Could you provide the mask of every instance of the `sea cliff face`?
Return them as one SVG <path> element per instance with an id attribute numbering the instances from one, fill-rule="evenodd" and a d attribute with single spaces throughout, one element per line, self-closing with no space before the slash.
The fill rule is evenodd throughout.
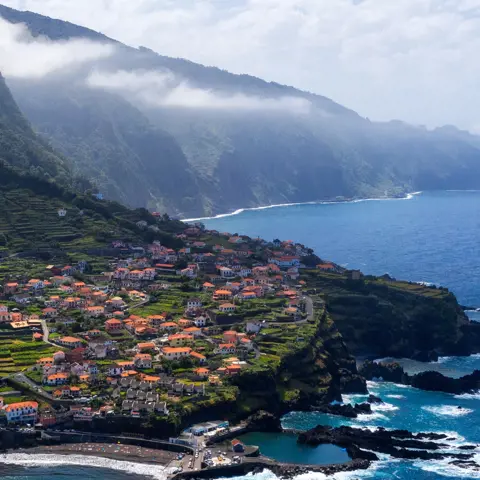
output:
<path id="1" fill-rule="evenodd" d="M 381 277 L 367 276 L 355 281 L 344 275 L 322 274 L 312 271 L 308 273 L 310 283 L 324 293 L 327 310 L 341 333 L 350 352 L 356 355 L 364 355 L 382 357 L 401 357 L 433 360 L 440 355 L 467 355 L 480 351 L 480 324 L 469 321 L 454 295 L 445 288 L 430 287 L 413 283 L 398 281 L 387 276 Z"/>

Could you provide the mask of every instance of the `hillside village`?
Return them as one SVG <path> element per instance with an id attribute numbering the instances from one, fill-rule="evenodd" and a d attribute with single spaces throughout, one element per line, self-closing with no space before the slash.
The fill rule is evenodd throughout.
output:
<path id="1" fill-rule="evenodd" d="M 307 330 L 315 321 L 314 308 L 322 307 L 319 298 L 309 296 L 306 280 L 301 279 L 302 270 L 313 269 L 323 272 L 335 272 L 340 268 L 330 263 L 319 263 L 311 250 L 290 241 L 267 241 L 205 229 L 201 223 L 187 226 L 177 237 L 185 246 L 175 251 L 156 242 L 141 247 L 114 240 L 112 247 L 119 255 L 108 259 L 108 269 L 98 271 L 84 259 L 70 265 L 44 265 L 38 278 L 26 278 L 24 273 L 6 278 L 0 303 L 0 374 L 5 383 L 0 389 L 2 412 L 0 419 L 8 423 L 39 423 L 46 427 L 66 421 L 90 422 L 95 416 L 120 415 L 131 417 L 172 417 L 239 393 L 233 379 L 244 371 L 258 369 L 269 363 L 279 363 L 289 344 L 301 343 Z M 19 387 L 19 395 L 11 396 L 12 384 Z M 275 335 L 280 338 L 279 343 L 271 341 Z"/>

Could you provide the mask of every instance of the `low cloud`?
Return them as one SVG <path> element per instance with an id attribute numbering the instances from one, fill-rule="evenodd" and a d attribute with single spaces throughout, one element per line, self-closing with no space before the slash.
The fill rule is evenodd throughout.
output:
<path id="1" fill-rule="evenodd" d="M 113 53 L 114 47 L 110 45 L 97 43 L 85 40 L 74 40 L 54 42 L 42 37 L 33 37 L 24 24 L 11 24 L 0 17 L 0 70 L 4 76 L 9 77 L 38 79 L 54 72 L 61 72 L 86 63 L 108 57 Z"/>
<path id="2" fill-rule="evenodd" d="M 267 98 L 239 93 L 225 94 L 192 86 L 185 80 L 177 77 L 170 71 L 159 72 L 155 71 L 126 71 L 122 70 L 115 72 L 95 71 L 87 79 L 87 84 L 92 88 L 98 88 L 118 92 L 152 107 L 164 107 L 221 110 L 253 110 L 286 112 L 297 114 L 305 114 L 309 112 L 311 104 L 308 100 L 299 97 L 287 96 L 275 98 Z"/>

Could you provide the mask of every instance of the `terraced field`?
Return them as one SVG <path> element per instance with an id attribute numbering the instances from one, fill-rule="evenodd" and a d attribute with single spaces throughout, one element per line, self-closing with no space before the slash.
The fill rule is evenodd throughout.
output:
<path id="1" fill-rule="evenodd" d="M 30 335 L 16 339 L 0 339 L 0 377 L 5 377 L 12 373 L 20 371 L 34 365 L 39 358 L 51 356 L 60 349 L 44 343 L 32 342 Z"/>

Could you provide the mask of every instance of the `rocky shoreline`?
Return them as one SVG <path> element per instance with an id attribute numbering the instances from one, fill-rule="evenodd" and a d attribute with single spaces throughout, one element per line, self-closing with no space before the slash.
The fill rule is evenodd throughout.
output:
<path id="1" fill-rule="evenodd" d="M 476 370 L 471 374 L 458 378 L 454 378 L 448 377 L 439 372 L 429 371 L 422 372 L 414 375 L 409 375 L 397 362 L 385 363 L 381 362 L 365 361 L 358 371 L 366 380 L 380 380 L 401 384 L 428 391 L 436 391 L 458 395 L 468 393 L 477 393 L 480 389 L 480 370 Z"/>
<path id="2" fill-rule="evenodd" d="M 474 453 L 463 453 L 449 452 L 448 449 L 453 447 L 447 443 L 450 439 L 447 434 L 433 433 L 422 433 L 414 434 L 406 430 L 387 430 L 380 428 L 374 431 L 366 429 L 343 426 L 337 428 L 321 425 L 300 434 L 298 438 L 298 443 L 313 446 L 324 444 L 333 444 L 347 449 L 352 459 L 361 459 L 371 461 L 379 460 L 378 454 L 387 454 L 394 458 L 432 460 L 451 459 L 458 462 L 474 462 Z M 478 445 L 464 445 L 461 449 L 465 451 L 474 450 Z"/>

